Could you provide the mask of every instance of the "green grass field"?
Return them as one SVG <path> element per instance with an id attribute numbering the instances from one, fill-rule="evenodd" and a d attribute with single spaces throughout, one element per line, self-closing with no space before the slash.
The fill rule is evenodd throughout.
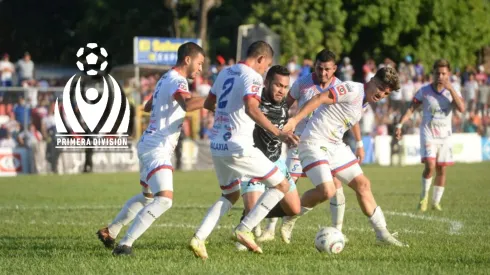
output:
<path id="1" fill-rule="evenodd" d="M 292 245 L 283 245 L 278 231 L 275 242 L 263 244 L 264 255 L 257 255 L 246 252 L 237 252 L 230 238 L 232 227 L 237 224 L 242 210 L 240 201 L 221 222 L 220 227 L 210 236 L 207 247 L 210 258 L 205 262 L 195 258 L 187 248 L 187 244 L 208 208 L 220 196 L 214 172 L 176 172 L 174 179 L 175 194 L 173 208 L 162 216 L 134 245 L 135 257 L 115 258 L 96 238 L 95 232 L 110 221 L 129 197 L 140 191 L 137 173 L 52 176 L 22 176 L 14 178 L 0 178 L 0 274 L 235 274 L 464 274 L 490 274 L 490 179 L 490 163 L 468 165 L 460 164 L 449 169 L 447 189 L 442 200 L 443 212 L 429 211 L 422 215 L 415 211 L 419 193 L 421 166 L 402 168 L 365 167 L 365 173 L 372 179 L 373 191 L 378 203 L 384 210 L 390 231 L 399 232 L 399 239 L 410 244 L 410 248 L 380 247 L 374 245 L 374 234 L 358 206 L 353 191 L 346 189 L 347 203 L 344 230 L 350 241 L 340 255 L 319 254 L 314 247 L 314 237 L 320 225 L 330 225 L 330 216 L 327 204 L 321 205 L 297 222 Z M 307 179 L 299 183 L 300 193 L 312 186 Z"/>

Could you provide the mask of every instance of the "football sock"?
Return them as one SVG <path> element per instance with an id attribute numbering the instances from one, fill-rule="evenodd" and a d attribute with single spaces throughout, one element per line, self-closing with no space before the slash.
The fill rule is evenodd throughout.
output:
<path id="1" fill-rule="evenodd" d="M 336 228 L 341 231 L 342 231 L 343 220 L 345 211 L 345 196 L 343 192 L 343 188 L 341 187 L 336 190 L 336 192 L 335 196 L 330 199 L 330 209 L 332 221 L 332 226 Z"/>
<path id="2" fill-rule="evenodd" d="M 388 233 L 386 221 L 383 213 L 380 207 L 378 206 L 377 206 L 374 211 L 373 215 L 369 218 L 369 220 L 372 226 L 375 231 L 377 236 L 382 236 L 390 233 Z"/>
<path id="3" fill-rule="evenodd" d="M 131 222 L 136 216 L 141 209 L 153 201 L 153 198 L 149 198 L 145 197 L 141 192 L 128 200 L 112 222 L 108 227 L 110 237 L 115 239 L 118 235 L 123 227 Z"/>
<path id="4" fill-rule="evenodd" d="M 220 199 L 213 204 L 209 209 L 205 217 L 196 232 L 195 235 L 197 238 L 203 241 L 209 236 L 218 223 L 221 217 L 229 211 L 232 206 L 232 204 L 229 200 L 224 197 L 220 197 Z"/>
<path id="5" fill-rule="evenodd" d="M 439 204 L 444 192 L 444 189 L 446 189 L 442 186 L 433 186 L 433 198 L 432 202 L 434 205 Z"/>
<path id="6" fill-rule="evenodd" d="M 120 245 L 132 246 L 133 242 L 137 239 L 149 228 L 152 223 L 166 211 L 171 208 L 172 204 L 172 200 L 168 198 L 160 196 L 156 196 L 154 201 L 146 206 L 139 212 L 130 228 L 123 239 L 121 240 Z"/>
<path id="7" fill-rule="evenodd" d="M 243 220 L 237 228 L 239 230 L 244 231 L 249 231 L 259 224 L 274 207 L 281 200 L 284 198 L 285 194 L 279 190 L 275 188 L 271 188 L 267 190 L 263 194 L 259 199 L 254 207 L 249 213 Z"/>
<path id="8" fill-rule="evenodd" d="M 427 197 L 428 195 L 432 180 L 432 177 L 425 179 L 427 178 L 422 177 L 422 192 L 420 198 L 423 199 Z"/>

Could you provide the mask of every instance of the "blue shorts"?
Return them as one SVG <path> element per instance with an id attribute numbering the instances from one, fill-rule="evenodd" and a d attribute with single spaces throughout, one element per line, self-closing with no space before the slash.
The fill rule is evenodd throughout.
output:
<path id="1" fill-rule="evenodd" d="M 265 192 L 266 187 L 263 183 L 259 182 L 252 182 L 247 178 L 243 178 L 241 181 L 240 185 L 241 189 L 241 193 L 242 195 L 249 192 Z M 276 165 L 286 178 L 289 182 L 290 186 L 288 193 L 296 189 L 296 185 L 289 173 L 286 165 L 284 160 L 278 159 L 274 164 Z"/>

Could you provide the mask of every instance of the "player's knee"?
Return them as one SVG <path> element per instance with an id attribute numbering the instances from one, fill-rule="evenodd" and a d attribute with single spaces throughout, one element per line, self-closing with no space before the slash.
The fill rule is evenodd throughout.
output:
<path id="1" fill-rule="evenodd" d="M 287 179 L 284 179 L 284 180 L 275 186 L 273 187 L 285 194 L 289 191 L 290 185 Z"/>
<path id="2" fill-rule="evenodd" d="M 165 197 L 171 200 L 173 200 L 173 191 L 165 190 L 163 191 L 157 192 L 155 195 L 155 197 Z"/>
<path id="3" fill-rule="evenodd" d="M 239 199 L 240 197 L 240 191 L 236 191 L 228 194 L 223 194 L 223 197 L 227 199 L 227 200 L 231 202 L 230 203 L 234 205 Z"/>
<path id="4" fill-rule="evenodd" d="M 436 175 L 439 176 L 444 176 L 446 173 L 446 167 L 444 166 L 439 166 L 439 164 L 436 168 Z"/>
<path id="5" fill-rule="evenodd" d="M 331 198 L 335 195 L 336 191 L 335 184 L 334 186 L 333 182 L 329 182 L 318 185 L 316 189 L 319 191 L 323 201 L 329 200 Z"/>
<path id="6" fill-rule="evenodd" d="M 371 185 L 370 181 L 367 177 L 363 176 L 358 176 L 352 180 L 351 184 L 349 184 L 358 194 L 362 195 L 366 194 L 371 193 Z"/>

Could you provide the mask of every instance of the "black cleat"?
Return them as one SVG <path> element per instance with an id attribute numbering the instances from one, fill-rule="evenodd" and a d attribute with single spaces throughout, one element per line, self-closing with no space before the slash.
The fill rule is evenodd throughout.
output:
<path id="1" fill-rule="evenodd" d="M 113 256 L 133 256 L 132 249 L 132 247 L 125 245 L 119 245 L 112 251 Z"/>
<path id="2" fill-rule="evenodd" d="M 110 237 L 108 228 L 106 227 L 101 229 L 96 232 L 97 235 L 99 240 L 103 243 L 106 248 L 108 248 L 113 249 L 115 244 L 115 239 L 111 237 Z"/>

